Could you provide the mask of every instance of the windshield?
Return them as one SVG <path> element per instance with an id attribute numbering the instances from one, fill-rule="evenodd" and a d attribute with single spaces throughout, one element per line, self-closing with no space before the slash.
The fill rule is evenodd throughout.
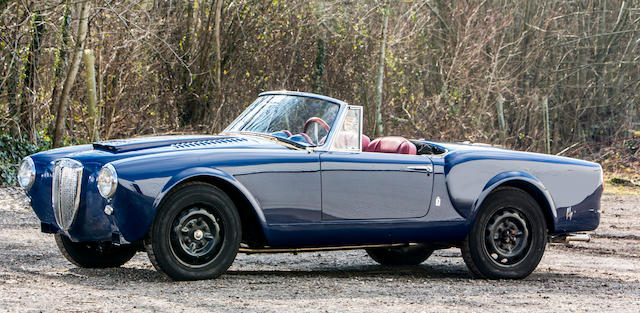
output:
<path id="1" fill-rule="evenodd" d="M 234 132 L 247 132 L 268 134 L 294 141 L 306 145 L 322 145 L 334 124 L 339 110 L 339 105 L 324 100 L 292 95 L 269 95 L 260 97 L 225 131 Z"/>

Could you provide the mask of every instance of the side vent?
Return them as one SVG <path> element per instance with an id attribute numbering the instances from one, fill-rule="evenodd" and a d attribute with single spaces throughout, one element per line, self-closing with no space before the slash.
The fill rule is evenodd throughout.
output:
<path id="1" fill-rule="evenodd" d="M 240 138 L 228 137 L 226 138 L 219 138 L 210 140 L 202 141 L 198 141 L 182 143 L 174 144 L 172 146 L 177 149 L 191 148 L 211 146 L 221 144 L 225 144 L 243 142 L 249 141 L 245 138 Z"/>

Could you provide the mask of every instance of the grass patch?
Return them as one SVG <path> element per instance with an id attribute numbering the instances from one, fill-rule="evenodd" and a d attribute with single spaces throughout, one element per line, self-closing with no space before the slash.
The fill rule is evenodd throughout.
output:
<path id="1" fill-rule="evenodd" d="M 604 194 L 611 194 L 640 195 L 640 183 L 635 176 L 626 176 L 613 174 L 609 176 L 605 176 L 605 187 Z"/>

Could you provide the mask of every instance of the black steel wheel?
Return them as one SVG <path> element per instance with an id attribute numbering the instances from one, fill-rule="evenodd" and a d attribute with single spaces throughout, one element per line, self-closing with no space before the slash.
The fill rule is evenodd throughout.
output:
<path id="1" fill-rule="evenodd" d="M 157 270 L 175 280 L 192 280 L 216 278 L 227 270 L 235 259 L 240 245 L 241 235 L 241 225 L 239 216 L 231 199 L 222 191 L 216 187 L 206 183 L 196 182 L 186 184 L 171 192 L 160 206 L 145 242 L 145 248 L 152 263 Z"/>
<path id="2" fill-rule="evenodd" d="M 55 234 L 55 240 L 58 247 L 65 258 L 76 266 L 86 268 L 105 268 L 118 267 L 126 263 L 134 256 L 137 251 L 137 247 L 130 245 L 123 245 L 117 246 L 110 243 L 76 242 L 71 241 L 68 237 L 60 234 Z"/>
<path id="3" fill-rule="evenodd" d="M 547 229 L 543 213 L 537 202 L 527 193 L 519 189 L 509 187 L 500 189 L 489 195 L 479 210 L 472 227 L 462 246 L 462 255 L 467 266 L 474 276 L 492 279 L 519 279 L 528 276 L 538 265 L 544 253 L 546 242 Z"/>
<path id="4" fill-rule="evenodd" d="M 365 249 L 368 255 L 376 262 L 383 265 L 418 265 L 425 261 L 435 251 L 423 245 L 415 245 L 415 246 L 380 248 L 369 248 Z"/>

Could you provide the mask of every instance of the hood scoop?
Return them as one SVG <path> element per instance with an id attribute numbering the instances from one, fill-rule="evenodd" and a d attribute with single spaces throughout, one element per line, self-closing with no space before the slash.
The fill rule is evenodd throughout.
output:
<path id="1" fill-rule="evenodd" d="M 238 139 L 231 137 L 209 136 L 158 136 L 156 137 L 144 137 L 125 139 L 112 140 L 93 143 L 93 148 L 97 150 L 103 150 L 117 153 L 137 150 L 154 148 L 182 144 L 204 142 L 227 139 Z"/>

